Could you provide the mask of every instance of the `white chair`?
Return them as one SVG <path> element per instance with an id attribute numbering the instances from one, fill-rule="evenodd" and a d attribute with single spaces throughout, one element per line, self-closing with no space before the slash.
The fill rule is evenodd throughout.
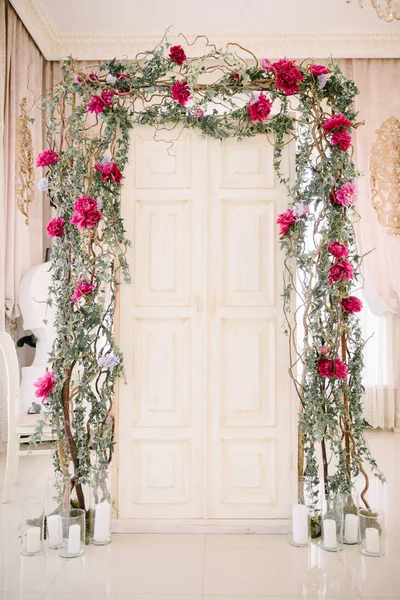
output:
<path id="1" fill-rule="evenodd" d="M 18 360 L 14 342 L 8 333 L 0 332 L 0 348 L 3 353 L 6 367 L 8 398 L 8 436 L 6 472 L 4 485 L 2 503 L 10 502 L 11 496 L 12 488 L 16 482 L 18 472 L 19 456 L 31 454 L 47 454 L 51 453 L 51 449 L 45 448 L 39 448 L 35 449 L 29 448 L 22 451 L 20 446 L 21 438 L 24 435 L 24 442 L 29 442 L 36 426 L 38 421 L 42 418 L 42 414 L 28 414 L 21 412 L 20 401 L 20 385 Z M 53 437 L 50 427 L 44 427 L 42 441 L 52 441 Z"/>

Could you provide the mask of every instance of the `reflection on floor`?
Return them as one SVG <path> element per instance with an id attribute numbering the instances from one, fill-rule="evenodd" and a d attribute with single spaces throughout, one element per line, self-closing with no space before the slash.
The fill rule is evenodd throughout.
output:
<path id="1" fill-rule="evenodd" d="M 262 600 L 289 600 L 301 598 L 346 599 L 369 598 L 375 600 L 382 598 L 400 599 L 400 434 L 373 432 L 368 435 L 371 448 L 389 480 L 385 491 L 376 486 L 372 491 L 373 501 L 386 511 L 388 535 L 386 556 L 378 559 L 362 557 L 356 547 L 347 547 L 339 554 L 324 552 L 315 544 L 309 549 L 297 549 L 290 546 L 286 536 L 272 535 L 261 536 L 184 534 L 180 535 L 114 535 L 112 544 L 106 547 L 90 547 L 82 559 L 64 560 L 58 557 L 56 551 L 49 551 L 46 557 L 21 557 L 18 536 L 19 500 L 23 497 L 44 492 L 44 481 L 52 475 L 50 457 L 22 457 L 20 467 L 20 485 L 16 487 L 14 501 L 7 505 L 0 505 L 0 600 L 174 600 Z M 5 456 L 0 456 L 0 483 L 4 476 Z"/>

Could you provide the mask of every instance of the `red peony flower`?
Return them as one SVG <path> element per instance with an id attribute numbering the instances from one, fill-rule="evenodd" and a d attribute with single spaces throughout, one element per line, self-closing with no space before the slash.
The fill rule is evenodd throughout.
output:
<path id="1" fill-rule="evenodd" d="M 128 77 L 125 73 L 121 72 L 119 74 L 118 72 L 117 79 L 119 80 L 128 79 Z"/>
<path id="2" fill-rule="evenodd" d="M 350 262 L 346 259 L 332 265 L 330 269 L 328 278 L 330 285 L 343 279 L 347 282 L 352 279 L 353 279 L 354 275 L 353 267 Z"/>
<path id="3" fill-rule="evenodd" d="M 55 375 L 53 371 L 47 372 L 41 377 L 36 380 L 33 385 L 37 388 L 35 394 L 37 398 L 42 398 L 42 404 L 47 400 L 50 394 L 53 390 L 55 386 L 56 382 Z"/>
<path id="4" fill-rule="evenodd" d="M 342 298 L 341 305 L 344 311 L 350 313 L 350 314 L 354 314 L 361 311 L 363 307 L 363 303 L 356 297 L 354 296 L 350 296 L 346 298 Z"/>
<path id="5" fill-rule="evenodd" d="M 290 228 L 296 221 L 297 220 L 294 214 L 292 209 L 288 209 L 286 212 L 279 215 L 276 222 L 280 227 L 280 236 L 286 236 Z"/>
<path id="6" fill-rule="evenodd" d="M 123 177 L 121 172 L 116 164 L 112 162 L 109 162 L 104 164 L 95 164 L 95 169 L 101 173 L 101 178 L 103 182 L 108 181 L 106 180 L 111 180 L 115 183 L 120 183 Z"/>
<path id="7" fill-rule="evenodd" d="M 172 61 L 179 65 L 182 65 L 185 61 L 187 57 L 186 56 L 185 52 L 181 46 L 177 45 L 178 46 L 173 46 L 170 48 L 169 57 Z"/>
<path id="8" fill-rule="evenodd" d="M 287 95 L 292 95 L 298 92 L 300 83 L 304 78 L 303 74 L 299 70 L 295 62 L 287 59 L 283 59 L 277 62 L 271 64 L 276 72 L 276 87 L 282 90 Z"/>
<path id="9" fill-rule="evenodd" d="M 188 85 L 186 81 L 177 81 L 171 88 L 172 98 L 177 101 L 180 105 L 185 106 L 188 101 L 191 97 L 190 94 L 190 90 Z"/>
<path id="10" fill-rule="evenodd" d="M 343 114 L 339 113 L 332 116 L 331 118 L 324 122 L 322 126 L 324 130 L 325 134 L 329 134 L 339 130 L 348 129 L 351 125 L 351 123 Z"/>
<path id="11" fill-rule="evenodd" d="M 267 119 L 271 111 L 272 106 L 272 102 L 268 99 L 266 97 L 262 91 L 257 100 L 250 104 L 247 108 L 249 115 L 250 121 L 259 121 L 260 123 Z"/>
<path id="12" fill-rule="evenodd" d="M 348 149 L 351 145 L 352 138 L 351 137 L 346 131 L 342 130 L 337 132 L 332 135 L 331 140 L 330 140 L 333 145 L 338 145 L 340 149 L 340 150 L 344 151 L 348 150 Z"/>
<path id="13" fill-rule="evenodd" d="M 325 66 L 324 65 L 312 64 L 310 67 L 310 69 L 311 73 L 315 76 L 323 75 L 324 74 L 328 74 L 329 72 L 328 68 Z"/>
<path id="14" fill-rule="evenodd" d="M 347 367 L 343 361 L 339 359 L 330 360 L 326 358 L 320 358 L 317 364 L 317 371 L 322 377 L 326 377 L 330 379 L 334 377 L 338 379 L 346 379 L 348 375 L 347 371 Z"/>
<path id="15" fill-rule="evenodd" d="M 356 188 L 354 184 L 350 183 L 346 183 L 337 190 L 331 193 L 331 203 L 347 207 L 356 203 L 357 197 Z"/>
<path id="16" fill-rule="evenodd" d="M 327 250 L 337 259 L 343 258 L 348 256 L 348 252 L 347 247 L 343 244 L 342 244 L 337 241 L 330 243 Z"/>
<path id="17" fill-rule="evenodd" d="M 82 196 L 75 201 L 74 206 L 74 213 L 71 219 L 71 224 L 76 224 L 80 232 L 84 227 L 91 228 L 101 219 L 101 214 L 97 207 L 97 201 L 87 196 Z"/>
<path id="18" fill-rule="evenodd" d="M 76 287 L 71 298 L 72 301 L 75 302 L 81 298 L 81 297 L 90 295 L 93 291 L 94 289 L 94 285 L 90 283 L 83 279 L 78 279 Z"/>
<path id="19" fill-rule="evenodd" d="M 58 162 L 59 158 L 58 154 L 50 149 L 46 149 L 37 156 L 36 161 L 36 167 L 46 167 L 52 164 L 54 164 Z"/>
<path id="20" fill-rule="evenodd" d="M 347 368 L 346 364 L 341 360 L 341 359 L 337 358 L 333 361 L 334 365 L 334 376 L 339 379 L 346 379 L 348 375 Z"/>
<path id="21" fill-rule="evenodd" d="M 86 77 L 86 82 L 91 83 L 95 83 L 100 80 L 97 74 L 93 72 L 90 72 Z"/>
<path id="22" fill-rule="evenodd" d="M 236 80 L 238 80 L 240 77 L 239 73 L 234 73 L 233 75 L 232 73 L 232 78 Z"/>
<path id="23" fill-rule="evenodd" d="M 100 96 L 94 95 L 91 99 L 88 104 L 88 112 L 99 114 L 112 105 L 112 98 L 115 94 L 114 90 L 110 90 L 102 92 Z"/>
<path id="24" fill-rule="evenodd" d="M 318 360 L 317 366 L 317 370 L 319 374 L 323 377 L 326 377 L 330 379 L 333 378 L 334 374 L 334 366 L 333 361 L 330 360 L 326 358 L 322 358 Z"/>
<path id="25" fill-rule="evenodd" d="M 56 217 L 51 219 L 50 220 L 46 227 L 46 232 L 47 236 L 52 238 L 55 237 L 63 237 L 64 235 L 64 219 L 60 217 Z"/>

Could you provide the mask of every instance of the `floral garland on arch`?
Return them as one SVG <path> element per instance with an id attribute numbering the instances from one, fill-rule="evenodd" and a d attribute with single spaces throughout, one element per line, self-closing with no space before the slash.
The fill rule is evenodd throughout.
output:
<path id="1" fill-rule="evenodd" d="M 358 126 L 352 100 L 358 92 L 354 83 L 346 79 L 334 62 L 327 67 L 306 61 L 299 65 L 288 59 L 258 62 L 251 52 L 247 61 L 235 52 L 235 43 L 222 50 L 206 42 L 205 55 L 189 58 L 191 47 L 171 46 L 165 40 L 153 50 L 139 54 L 134 61 L 111 61 L 88 73 L 77 70 L 72 58 L 62 63 L 63 80 L 44 100 L 48 147 L 38 156 L 36 165 L 47 170 L 38 187 L 47 192 L 56 214 L 47 225 L 47 235 L 53 239 L 51 300 L 57 306 L 56 338 L 51 358 L 53 369 L 36 382 L 36 395 L 49 405 L 49 422 L 57 434 L 58 444 L 54 458 L 56 470 L 70 475 L 80 508 L 86 508 L 82 484 L 89 475 L 92 463 L 109 464 L 114 449 L 114 420 L 112 408 L 116 379 L 124 373 L 121 353 L 114 340 L 114 297 L 121 277 L 130 280 L 125 254 L 128 245 L 120 212 L 120 192 L 129 151 L 130 129 L 136 124 L 150 125 L 157 131 L 192 128 L 220 140 L 265 134 L 274 147 L 274 168 L 288 192 L 289 208 L 277 218 L 282 249 L 285 253 L 284 315 L 289 340 L 290 372 L 300 402 L 298 475 L 310 476 L 317 485 L 321 477 L 327 491 L 347 491 L 361 471 L 365 475 L 364 502 L 368 479 L 364 466 L 367 462 L 378 477 L 382 476 L 365 442 L 361 400 L 364 343 L 357 316 L 363 305 L 354 294 L 362 259 L 357 252 L 352 221 L 357 218 L 354 180 L 357 174 L 352 158 L 351 131 Z M 283 147 L 293 139 L 296 144 L 296 172 L 293 182 L 281 169 Z M 322 456 L 322 477 L 319 466 L 319 448 Z M 301 342 L 297 334 L 300 324 L 303 329 Z"/>

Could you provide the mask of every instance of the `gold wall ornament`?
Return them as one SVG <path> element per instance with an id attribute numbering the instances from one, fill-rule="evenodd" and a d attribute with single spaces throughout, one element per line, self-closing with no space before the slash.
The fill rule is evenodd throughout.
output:
<path id="1" fill-rule="evenodd" d="M 15 162 L 16 182 L 16 196 L 18 208 L 25 217 L 25 221 L 27 225 L 29 221 L 28 214 L 29 204 L 34 200 L 33 152 L 32 135 L 28 125 L 29 119 L 26 108 L 27 106 L 27 99 L 23 98 L 20 105 L 20 114 L 17 118 L 16 123 L 16 158 Z"/>
<path id="2" fill-rule="evenodd" d="M 390 117 L 381 126 L 377 131 L 377 137 L 371 148 L 370 163 L 372 203 L 377 213 L 379 222 L 389 229 L 388 233 L 394 235 L 400 235 L 400 121 L 394 117 Z"/>

